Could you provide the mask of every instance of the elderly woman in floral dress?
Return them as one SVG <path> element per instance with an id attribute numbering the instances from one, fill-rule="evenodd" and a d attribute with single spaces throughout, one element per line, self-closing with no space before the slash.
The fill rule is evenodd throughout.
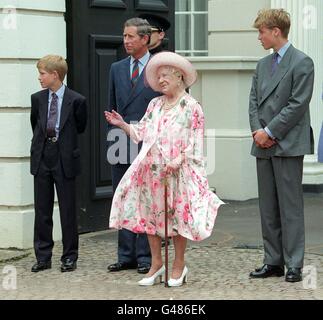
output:
<path id="1" fill-rule="evenodd" d="M 188 60 L 177 54 L 170 52 L 161 52 L 152 57 L 146 68 L 145 74 L 148 85 L 153 89 L 164 94 L 151 101 L 144 116 L 138 124 L 129 124 L 124 122 L 122 116 L 114 111 L 105 113 L 106 120 L 110 123 L 123 129 L 135 143 L 143 142 L 142 149 L 120 182 L 115 192 L 112 204 L 110 218 L 110 227 L 119 229 L 125 228 L 137 233 L 147 233 L 152 256 L 152 263 L 150 271 L 138 284 L 143 285 L 152 285 L 156 283 L 156 279 L 161 278 L 165 270 L 162 259 L 161 248 L 161 240 L 165 235 L 165 202 L 164 185 L 167 180 L 168 226 L 169 234 L 173 239 L 175 250 L 175 259 L 173 263 L 171 277 L 168 282 L 168 286 L 181 286 L 186 280 L 188 270 L 186 266 L 184 257 L 187 240 L 199 241 L 209 237 L 212 231 L 219 206 L 223 203 L 214 193 L 209 190 L 204 161 L 203 150 L 204 128 L 204 117 L 201 105 L 184 90 L 196 81 L 196 71 Z"/>

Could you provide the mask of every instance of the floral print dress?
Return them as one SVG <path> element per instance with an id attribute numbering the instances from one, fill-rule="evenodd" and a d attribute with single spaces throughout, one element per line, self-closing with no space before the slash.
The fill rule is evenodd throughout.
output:
<path id="1" fill-rule="evenodd" d="M 204 128 L 204 116 L 200 103 L 187 94 L 180 99 L 175 107 L 167 111 L 163 111 L 164 96 L 155 98 L 151 101 L 143 118 L 137 125 L 130 124 L 131 138 L 137 143 L 143 141 L 142 149 L 119 183 L 113 198 L 110 216 L 110 227 L 119 229 L 124 228 L 136 233 L 144 233 L 165 237 L 165 182 L 167 182 L 168 226 L 168 236 L 175 236 L 179 234 L 191 240 L 200 241 L 211 235 L 218 209 L 223 202 L 209 189 L 204 162 L 203 150 Z M 171 174 L 165 174 L 165 167 L 166 162 L 176 168 Z"/>

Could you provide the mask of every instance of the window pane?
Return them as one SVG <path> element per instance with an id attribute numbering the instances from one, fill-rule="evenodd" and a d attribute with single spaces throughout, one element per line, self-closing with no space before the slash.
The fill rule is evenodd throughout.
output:
<path id="1" fill-rule="evenodd" d="M 175 42 L 176 46 L 176 50 L 190 50 L 191 46 L 191 39 L 190 35 L 191 25 L 191 19 L 189 15 L 176 15 L 175 18 L 175 29 L 177 30 L 176 35 Z"/>
<path id="2" fill-rule="evenodd" d="M 190 11 L 191 9 L 191 0 L 175 0 L 175 11 Z M 201 0 L 203 1 L 205 0 Z"/>
<path id="3" fill-rule="evenodd" d="M 194 49 L 197 50 L 207 50 L 208 46 L 208 30 L 207 19 L 207 15 L 201 14 L 195 14 L 194 17 L 194 24 L 195 28 L 194 33 Z"/>
<path id="4" fill-rule="evenodd" d="M 199 57 L 204 56 L 208 56 L 208 53 L 206 52 L 199 52 L 197 53 L 193 53 L 192 56 L 198 56 Z"/>
<path id="5" fill-rule="evenodd" d="M 195 1 L 194 6 L 195 4 L 195 11 L 208 11 L 208 0 L 193 0 Z"/>

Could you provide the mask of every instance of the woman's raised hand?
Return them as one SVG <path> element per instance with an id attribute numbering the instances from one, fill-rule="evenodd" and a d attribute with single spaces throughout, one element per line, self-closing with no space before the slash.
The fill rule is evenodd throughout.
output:
<path id="1" fill-rule="evenodd" d="M 124 121 L 121 115 L 115 111 L 113 109 L 112 112 L 105 111 L 104 113 L 105 115 L 106 121 L 111 124 L 115 126 L 120 127 L 124 124 Z"/>

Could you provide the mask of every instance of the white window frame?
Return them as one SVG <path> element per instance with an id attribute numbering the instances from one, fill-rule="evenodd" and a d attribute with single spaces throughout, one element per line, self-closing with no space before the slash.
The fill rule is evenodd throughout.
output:
<path id="1" fill-rule="evenodd" d="M 191 31 L 190 29 L 191 37 L 191 48 L 190 48 L 186 50 L 176 50 L 176 53 L 181 54 L 190 54 L 190 56 L 196 56 L 196 54 L 202 54 L 207 56 L 208 54 L 208 47 L 207 50 L 195 50 L 194 46 L 195 44 L 195 21 L 194 16 L 197 15 L 203 15 L 208 16 L 208 11 L 195 11 L 195 2 L 194 0 L 190 0 L 191 6 L 191 11 L 177 11 L 176 10 L 175 15 L 187 15 L 191 17 Z M 178 1 L 182 1 L 180 0 L 175 0 Z"/>

